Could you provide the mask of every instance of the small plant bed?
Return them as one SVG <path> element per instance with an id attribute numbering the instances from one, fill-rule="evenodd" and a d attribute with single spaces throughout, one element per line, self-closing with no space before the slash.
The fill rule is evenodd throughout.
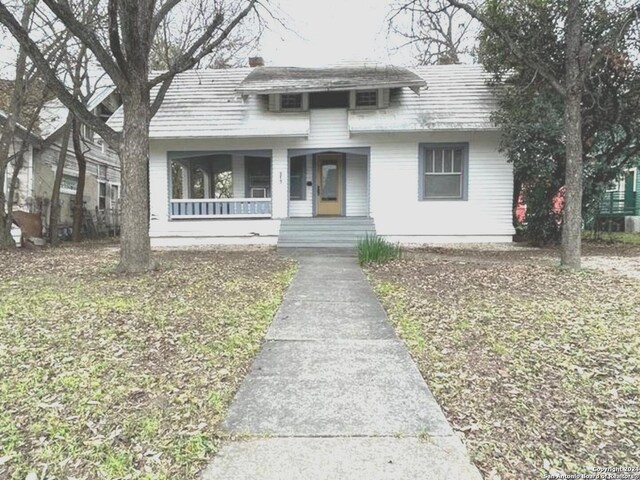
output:
<path id="1" fill-rule="evenodd" d="M 157 252 L 160 268 L 150 274 L 124 276 L 113 273 L 119 256 L 116 246 L 101 245 L 0 253 L 0 479 L 193 479 L 216 450 L 222 437 L 217 426 L 258 347 L 296 267 L 291 263 L 269 250 L 246 252 L 193 250 Z"/>
<path id="2" fill-rule="evenodd" d="M 357 244 L 358 255 L 359 263 L 362 265 L 373 263 L 382 263 L 401 257 L 401 248 L 399 244 L 389 242 L 383 238 L 375 235 L 367 235 L 367 236 L 359 240 Z"/>
<path id="3" fill-rule="evenodd" d="M 552 266 L 500 261 L 489 263 L 480 251 L 473 258 L 469 252 L 463 260 L 420 256 L 369 266 L 367 272 L 391 319 L 408 346 L 424 377 L 452 425 L 465 439 L 472 458 L 486 479 L 517 480 L 566 473 L 590 474 L 596 466 L 637 466 L 640 447 L 640 281 L 593 272 L 572 273 Z"/>

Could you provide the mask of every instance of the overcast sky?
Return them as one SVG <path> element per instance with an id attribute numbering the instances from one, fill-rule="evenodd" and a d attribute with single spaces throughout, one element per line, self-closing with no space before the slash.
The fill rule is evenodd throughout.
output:
<path id="1" fill-rule="evenodd" d="M 356 60 L 374 60 L 401 65 L 407 65 L 413 62 L 410 49 L 393 50 L 400 42 L 397 36 L 388 38 L 386 18 L 389 12 L 390 0 L 274 0 L 269 4 L 275 6 L 275 13 L 289 28 L 285 28 L 274 22 L 270 22 L 270 29 L 264 33 L 259 47 L 255 54 L 263 56 L 267 65 L 294 66 L 318 66 Z M 3 38 L 0 44 L 0 76 L 5 77 L 10 76 L 11 53 L 6 48 L 13 39 Z"/>
<path id="2" fill-rule="evenodd" d="M 274 25 L 272 31 L 267 31 L 263 36 L 259 53 L 263 56 L 268 65 L 278 65 L 303 66 L 329 64 L 343 61 L 371 59 L 398 64 L 410 64 L 412 60 L 409 49 L 394 51 L 393 47 L 398 45 L 398 37 L 387 38 L 387 18 L 390 0 L 277 0 L 281 16 L 292 31 Z"/>

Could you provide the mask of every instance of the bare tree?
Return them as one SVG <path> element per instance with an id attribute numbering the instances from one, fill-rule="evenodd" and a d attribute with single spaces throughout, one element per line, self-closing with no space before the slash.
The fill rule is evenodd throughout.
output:
<path id="1" fill-rule="evenodd" d="M 5 183 L 6 172 L 9 161 L 9 155 L 18 121 L 19 114 L 23 104 L 26 90 L 25 83 L 25 76 L 27 69 L 27 51 L 23 48 L 19 48 L 16 64 L 15 73 L 15 79 L 9 107 L 0 138 L 0 247 L 4 248 L 16 246 L 10 232 L 12 220 L 10 207 L 5 212 L 5 207 L 7 200 L 5 197 Z M 31 18 L 34 9 L 33 5 L 27 5 L 22 12 L 21 27 L 26 30 L 30 29 Z"/>
<path id="2" fill-rule="evenodd" d="M 49 219 L 49 240 L 50 244 L 55 246 L 59 244 L 58 228 L 60 221 L 61 208 L 60 201 L 60 192 L 66 161 L 68 154 L 73 118 L 73 114 L 69 111 L 64 125 L 61 131 L 61 140 L 60 149 L 58 156 L 51 195 Z"/>
<path id="3" fill-rule="evenodd" d="M 76 45 L 70 44 L 65 50 L 62 64 L 63 70 L 62 74 L 69 79 L 67 83 L 71 86 L 73 96 L 86 106 L 95 89 L 89 78 L 89 59 L 86 45 L 82 44 Z M 55 174 L 51 197 L 49 221 L 49 239 L 51 244 L 56 246 L 59 242 L 58 227 L 60 220 L 60 192 L 67 158 L 69 154 L 69 144 L 72 140 L 72 135 L 78 121 L 70 110 L 61 132 L 61 146 Z M 92 25 L 97 28 L 102 20 L 99 14 L 98 7 L 101 0 L 74 0 L 74 5 L 76 9 L 82 16 L 81 20 L 84 25 Z M 77 211 L 82 215 L 82 202 L 84 194 L 84 187 L 86 172 L 86 160 L 82 151 L 81 157 L 76 156 L 79 169 L 79 175 L 82 174 L 82 180 L 79 176 L 76 197 L 76 202 L 80 198 L 79 206 L 74 213 L 74 225 Z M 50 23 L 50 29 L 54 31 L 55 19 L 47 19 Z M 74 142 L 73 149 L 75 154 L 77 150 Z M 86 85 L 85 92 L 82 88 L 84 82 Z"/>
<path id="4" fill-rule="evenodd" d="M 87 47 L 100 65 L 109 76 L 120 93 L 123 104 L 123 131 L 118 133 L 90 111 L 74 96 L 45 59 L 38 45 L 9 9 L 4 1 L 0 1 L 0 21 L 24 48 L 59 99 L 84 123 L 94 130 L 113 148 L 120 153 L 122 173 L 122 215 L 120 272 L 140 272 L 154 268 L 150 247 L 149 228 L 149 194 L 148 177 L 150 121 L 160 107 L 175 75 L 194 67 L 201 61 L 216 52 L 238 26 L 258 5 L 258 0 L 247 0 L 227 3 L 202 0 L 108 0 L 106 38 L 101 37 L 99 32 L 83 23 L 80 16 L 66 0 L 42 0 L 49 10 L 78 40 Z M 150 62 L 151 50 L 159 28 L 167 16 L 177 11 L 188 12 L 194 9 L 199 12 L 198 23 L 194 29 L 199 32 L 180 55 L 176 56 L 167 70 L 157 75 L 150 76 Z"/>
<path id="5" fill-rule="evenodd" d="M 75 207 L 73 213 L 72 241 L 76 243 L 82 241 L 82 227 L 84 219 L 84 208 L 83 208 L 86 179 L 87 163 L 81 137 L 81 122 L 76 118 L 74 118 L 72 128 L 72 138 L 74 154 L 78 167 L 78 180 L 75 198 Z"/>
<path id="6" fill-rule="evenodd" d="M 392 5 L 388 23 L 389 30 L 401 36 L 406 41 L 400 48 L 409 46 L 414 50 L 416 59 L 420 65 L 439 64 L 460 64 L 462 55 L 473 55 L 477 22 L 464 11 L 454 7 L 446 0 L 416 0 L 411 2 L 401 1 L 397 2 Z"/>
<path id="7" fill-rule="evenodd" d="M 202 33 L 198 26 L 207 23 L 206 12 L 199 8 L 187 12 L 181 11 L 169 13 L 162 21 L 159 27 L 151 49 L 150 68 L 157 71 L 170 69 L 175 60 L 186 52 Z M 201 60 L 198 65 L 199 68 L 228 68 L 241 65 L 245 63 L 250 51 L 256 44 L 262 33 L 263 27 L 261 23 L 248 24 L 244 22 L 232 31 L 225 41 L 209 56 Z"/>
<path id="8" fill-rule="evenodd" d="M 6 112 L 0 136 L 0 248 L 14 248 L 15 243 L 11 235 L 12 213 L 18 178 L 24 162 L 24 156 L 28 151 L 33 133 L 37 125 L 39 115 L 48 94 L 46 88 L 34 66 L 29 60 L 26 50 L 20 46 L 15 57 L 14 80 L 7 82 L 8 98 L 5 108 Z M 60 54 L 66 41 L 65 33 L 46 31 L 37 22 L 35 16 L 35 2 L 27 2 L 22 10 L 21 27 L 43 38 L 40 43 L 43 54 L 55 70 L 60 61 Z M 5 184 L 9 167 L 12 167 L 8 185 Z"/>

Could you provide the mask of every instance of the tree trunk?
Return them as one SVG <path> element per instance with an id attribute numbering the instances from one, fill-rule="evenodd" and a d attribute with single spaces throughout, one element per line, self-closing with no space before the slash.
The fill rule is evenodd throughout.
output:
<path id="1" fill-rule="evenodd" d="M 11 233 L 11 224 L 12 222 L 10 212 L 5 208 L 6 200 L 4 192 L 5 188 L 4 182 L 6 169 L 0 163 L 0 249 L 14 248 L 16 245 Z"/>
<path id="2" fill-rule="evenodd" d="M 54 183 L 51 196 L 49 227 L 49 240 L 52 246 L 59 245 L 58 229 L 60 218 L 60 191 L 66 160 L 68 153 L 69 142 L 71 127 L 73 119 L 73 114 L 69 113 L 65 124 L 62 131 L 61 144 L 59 156 L 56 168 Z"/>
<path id="3" fill-rule="evenodd" d="M 15 80 L 9 106 L 8 115 L 5 120 L 0 137 L 0 249 L 12 248 L 16 246 L 11 233 L 12 220 L 11 207 L 8 203 L 5 194 L 5 181 L 10 149 L 19 115 L 23 104 L 24 96 L 27 55 L 26 49 L 21 45 L 16 59 Z M 27 29 L 31 19 L 36 4 L 31 2 L 25 5 L 21 20 L 21 26 Z"/>
<path id="4" fill-rule="evenodd" d="M 78 180 L 75 198 L 75 209 L 73 213 L 72 241 L 77 243 L 82 241 L 82 229 L 84 210 L 84 193 L 86 178 L 86 158 L 82 146 L 80 134 L 81 124 L 77 118 L 74 118 L 73 123 L 72 136 L 74 152 L 78 167 Z"/>
<path id="5" fill-rule="evenodd" d="M 566 61 L 566 90 L 564 119 L 566 150 L 566 186 L 562 234 L 561 265 L 574 269 L 579 269 L 581 265 L 582 196 L 583 173 L 582 154 L 582 114 L 581 109 L 582 87 L 580 60 L 580 54 L 582 41 L 581 26 L 582 18 L 580 0 L 568 0 L 566 35 L 567 42 Z"/>
<path id="6" fill-rule="evenodd" d="M 149 138 L 150 110 L 149 95 L 143 77 L 139 85 L 132 85 L 129 94 L 124 96 L 123 109 L 123 135 L 120 147 L 122 186 L 121 211 L 121 255 L 118 270 L 122 272 L 133 273 L 148 271 L 154 268 L 154 264 L 151 254 L 149 231 L 149 178 L 148 174 L 149 158 Z"/>

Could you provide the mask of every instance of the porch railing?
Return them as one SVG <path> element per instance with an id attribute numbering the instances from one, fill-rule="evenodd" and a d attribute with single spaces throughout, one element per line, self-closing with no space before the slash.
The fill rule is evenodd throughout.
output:
<path id="1" fill-rule="evenodd" d="M 600 203 L 600 215 L 636 215 L 638 210 L 637 200 L 637 196 L 636 192 L 629 192 L 618 191 L 614 192 L 606 192 Z"/>
<path id="2" fill-rule="evenodd" d="M 225 198 L 223 199 L 172 199 L 170 202 L 170 215 L 171 219 L 192 219 L 215 218 L 266 218 L 271 217 L 271 198 Z"/>

